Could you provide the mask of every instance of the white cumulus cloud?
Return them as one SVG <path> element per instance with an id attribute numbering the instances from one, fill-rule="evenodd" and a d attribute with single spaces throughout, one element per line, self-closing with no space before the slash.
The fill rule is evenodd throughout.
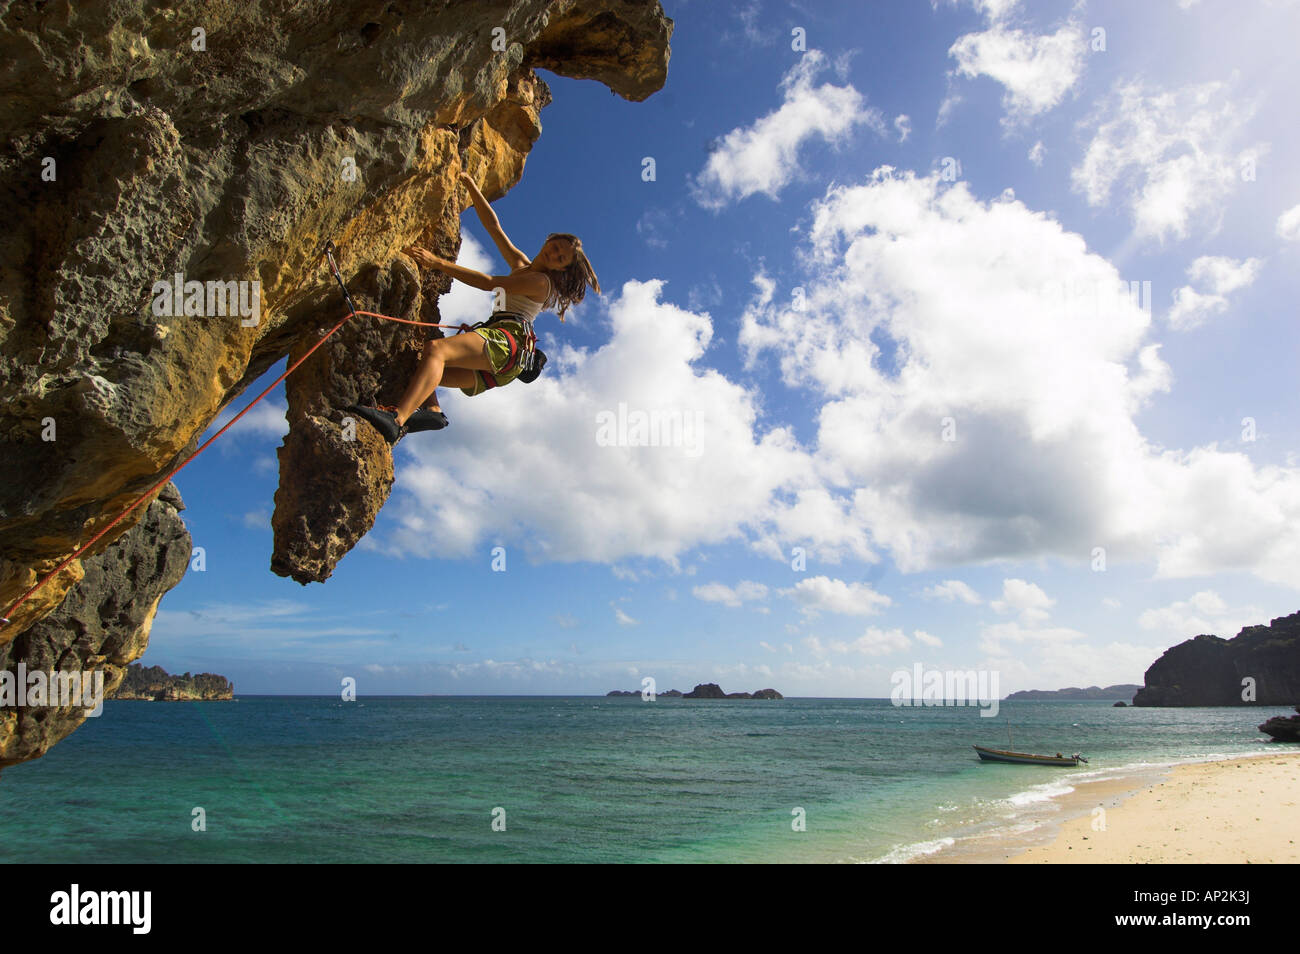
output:
<path id="1" fill-rule="evenodd" d="M 892 600 L 887 596 L 876 591 L 868 583 L 852 583 L 823 576 L 818 576 L 802 580 L 793 588 L 781 591 L 783 595 L 792 596 L 801 606 L 801 611 L 808 615 L 824 612 L 848 615 L 873 615 L 892 604 Z"/>
<path id="2" fill-rule="evenodd" d="M 1225 257 L 1200 256 L 1189 266 L 1187 273 L 1193 284 L 1201 286 L 1199 291 L 1191 285 L 1183 286 L 1175 291 L 1173 304 L 1168 315 L 1168 322 L 1175 330 L 1188 330 L 1202 324 L 1209 315 L 1226 310 L 1228 306 L 1227 294 L 1252 284 L 1259 272 L 1263 262 L 1256 258 L 1237 260 Z"/>
<path id="3" fill-rule="evenodd" d="M 733 588 L 717 582 L 694 587 L 692 591 L 696 598 L 708 602 L 719 602 L 730 607 L 738 607 L 745 602 L 765 599 L 769 590 L 766 585 L 752 581 L 742 581 Z"/>
<path id="4" fill-rule="evenodd" d="M 515 542 L 535 561 L 592 561 L 614 563 L 628 557 L 653 557 L 673 564 L 687 548 L 744 537 L 746 527 L 766 520 L 775 494 L 815 483 L 810 461 L 786 428 L 759 429 L 756 394 L 699 362 L 712 336 L 712 319 L 659 300 L 664 283 L 630 281 L 608 305 L 610 340 L 592 351 L 551 343 L 545 321 L 539 322 L 540 337 L 551 361 L 533 384 L 518 382 L 473 398 L 441 391 L 451 427 L 398 444 L 398 474 L 389 525 L 377 527 L 386 550 L 397 555 L 466 556 L 492 538 Z M 603 427 L 600 421 L 652 414 L 677 426 L 661 428 L 658 447 L 634 427 Z M 701 493 L 704 488 L 725 488 L 726 506 L 719 506 L 717 492 Z"/>
<path id="5" fill-rule="evenodd" d="M 1276 234 L 1285 241 L 1300 241 L 1300 205 L 1296 205 L 1282 213 L 1279 217 L 1276 224 Z"/>
<path id="6" fill-rule="evenodd" d="M 272 395 L 252 406 L 222 437 L 216 444 L 234 447 L 233 438 L 281 438 L 288 433 L 287 404 L 277 403 Z M 248 399 L 237 400 L 223 410 L 205 432 L 204 441 L 227 425 L 249 405 Z"/>
<path id="7" fill-rule="evenodd" d="M 1011 125 L 1022 123 L 1057 106 L 1082 76 L 1088 44 L 1081 25 L 1073 19 L 1050 34 L 1037 34 L 1006 25 L 1005 14 L 1012 4 L 987 4 L 985 10 L 993 21 L 987 30 L 960 36 L 948 52 L 957 62 L 956 74 L 971 78 L 987 76 L 1003 85 L 1004 124 Z"/>
<path id="8" fill-rule="evenodd" d="M 724 136 L 693 183 L 692 190 L 697 202 L 708 208 L 719 208 L 758 192 L 775 199 L 783 188 L 799 174 L 798 152 L 805 143 L 817 137 L 835 143 L 844 142 L 856 126 L 865 125 L 883 138 L 888 130 L 882 112 L 866 106 L 864 98 L 853 86 L 813 85 L 815 76 L 827 65 L 823 53 L 809 49 L 781 80 L 785 99 L 780 107 L 747 127 L 737 127 Z"/>
<path id="9" fill-rule="evenodd" d="M 915 630 L 913 635 L 916 640 L 923 645 L 938 649 L 944 645 L 941 639 L 923 630 Z"/>
<path id="10" fill-rule="evenodd" d="M 1055 602 L 1039 586 L 1021 579 L 1008 579 L 1004 581 L 1002 599 L 990 601 L 990 607 L 999 612 L 1018 612 L 1023 623 L 1037 622 L 1047 619 L 1048 610 Z"/>
<path id="11" fill-rule="evenodd" d="M 1255 606 L 1232 607 L 1216 590 L 1198 590 L 1188 598 L 1145 610 L 1138 616 L 1138 625 L 1143 629 L 1158 635 L 1172 645 L 1202 634 L 1216 635 L 1226 639 L 1234 638 L 1242 628 L 1252 625 L 1266 625 L 1271 621 L 1264 610 Z"/>
<path id="12" fill-rule="evenodd" d="M 1138 238 L 1185 238 L 1193 221 L 1204 221 L 1208 231 L 1216 230 L 1228 198 L 1243 181 L 1242 170 L 1264 153 L 1263 144 L 1240 146 L 1240 139 L 1257 106 L 1250 100 L 1230 100 L 1228 83 L 1212 82 L 1171 91 L 1150 91 L 1141 81 L 1119 82 L 1108 99 L 1085 124 L 1095 129 L 1081 162 L 1071 171 L 1074 185 L 1094 207 L 1107 204 L 1117 189 L 1131 213 Z"/>
<path id="13" fill-rule="evenodd" d="M 839 514 L 831 531 L 841 547 L 852 539 L 888 553 L 904 573 L 975 561 L 1053 556 L 1084 561 L 1101 544 L 1112 561 L 1153 560 L 1159 577 L 1247 568 L 1263 578 L 1300 586 L 1300 468 L 1253 465 L 1247 456 L 1207 447 L 1164 449 L 1143 437 L 1135 417 L 1174 381 L 1151 336 L 1151 317 L 1121 287 L 1118 270 L 1060 223 L 1017 200 L 982 202 L 966 186 L 881 167 L 863 184 L 834 187 L 816 206 L 793 280 L 807 292 L 798 306 L 770 278 L 755 276 L 756 293 L 742 315 L 738 342 L 748 367 L 768 359 L 820 404 L 812 453 L 821 487 L 806 492 L 824 512 Z M 1236 273 L 1213 266 L 1201 267 L 1208 280 Z M 767 532 L 781 533 L 779 509 Z"/>
<path id="14" fill-rule="evenodd" d="M 926 597 L 941 599 L 950 602 L 956 598 L 970 605 L 979 605 L 982 601 L 978 594 L 967 584 L 958 580 L 947 580 L 926 588 L 923 593 Z"/>
<path id="15" fill-rule="evenodd" d="M 834 655 L 858 654 L 872 656 L 883 656 L 906 649 L 911 646 L 911 641 L 901 629 L 896 628 L 885 630 L 875 627 L 868 627 L 861 636 L 853 640 L 831 639 L 823 640 L 816 636 L 804 637 L 803 643 L 814 657 L 821 659 Z"/>

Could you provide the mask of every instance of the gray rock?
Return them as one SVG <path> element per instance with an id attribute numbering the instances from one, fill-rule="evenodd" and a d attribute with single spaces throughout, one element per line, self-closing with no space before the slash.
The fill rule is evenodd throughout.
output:
<path id="1" fill-rule="evenodd" d="M 1300 617 L 1299 613 L 1273 619 L 1270 624 L 1244 627 L 1231 641 L 1203 633 L 1166 651 L 1145 673 L 1145 687 L 1136 694 L 1132 704 L 1139 706 L 1194 706 L 1289 705 L 1300 696 Z M 1243 699 L 1243 681 L 1248 678 L 1254 680 L 1255 698 L 1252 703 Z"/>
<path id="2" fill-rule="evenodd" d="M 102 672 L 106 697 L 122 682 L 128 665 L 144 653 L 160 599 L 183 578 L 191 559 L 192 541 L 178 512 L 185 508 L 175 485 L 169 482 L 145 508 L 145 517 L 100 554 L 82 560 L 86 575 L 72 587 L 60 606 L 0 648 L 0 670 L 17 673 L 20 661 L 28 671 Z M 86 716 L 82 705 L 54 706 L 0 708 L 0 768 L 38 757 L 82 724 Z"/>
<path id="3" fill-rule="evenodd" d="M 1259 730 L 1273 737 L 1273 741 L 1284 742 L 1300 742 L 1300 705 L 1296 709 L 1297 715 L 1287 717 L 1279 716 L 1271 718 L 1258 726 Z"/>

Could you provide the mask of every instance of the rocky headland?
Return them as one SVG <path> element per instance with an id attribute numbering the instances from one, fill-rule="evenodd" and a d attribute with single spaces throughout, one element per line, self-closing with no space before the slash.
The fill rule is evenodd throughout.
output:
<path id="1" fill-rule="evenodd" d="M 108 698 L 120 700 L 177 701 L 213 701 L 233 699 L 233 686 L 225 677 L 210 673 L 170 675 L 160 666 L 146 667 L 134 662 L 129 666 L 125 676 L 116 690 L 108 694 Z"/>
<path id="2" fill-rule="evenodd" d="M 1270 624 L 1244 627 L 1232 640 L 1204 633 L 1170 648 L 1145 673 L 1145 685 L 1132 700 L 1135 706 L 1188 706 L 1293 705 L 1300 700 L 1300 611 L 1287 616 L 1273 619 Z"/>

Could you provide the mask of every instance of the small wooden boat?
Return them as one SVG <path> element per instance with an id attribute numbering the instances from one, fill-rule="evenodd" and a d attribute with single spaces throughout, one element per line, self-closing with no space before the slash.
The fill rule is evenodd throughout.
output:
<path id="1" fill-rule="evenodd" d="M 1076 753 L 1068 757 L 1058 754 L 1054 756 L 1013 752 L 982 747 L 973 745 L 981 760 L 1006 763 L 1032 765 L 1040 765 L 1064 767 L 1076 767 L 1080 762 L 1087 763 L 1087 759 Z"/>

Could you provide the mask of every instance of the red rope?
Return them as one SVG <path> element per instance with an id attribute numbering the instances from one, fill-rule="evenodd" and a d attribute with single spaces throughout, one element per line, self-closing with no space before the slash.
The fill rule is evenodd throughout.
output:
<path id="1" fill-rule="evenodd" d="M 299 366 L 326 340 L 340 328 L 353 315 L 349 312 L 339 322 L 246 407 L 193 453 L 136 500 L 131 506 L 106 526 L 89 541 L 64 560 L 13 604 L 0 619 L 0 627 L 9 623 L 15 610 L 49 582 L 56 575 L 156 491 L 160 488 L 219 437 Z M 430 327 L 468 329 L 466 325 L 457 326 L 409 320 L 367 311 L 356 311 L 355 314 L 415 325 Z"/>

